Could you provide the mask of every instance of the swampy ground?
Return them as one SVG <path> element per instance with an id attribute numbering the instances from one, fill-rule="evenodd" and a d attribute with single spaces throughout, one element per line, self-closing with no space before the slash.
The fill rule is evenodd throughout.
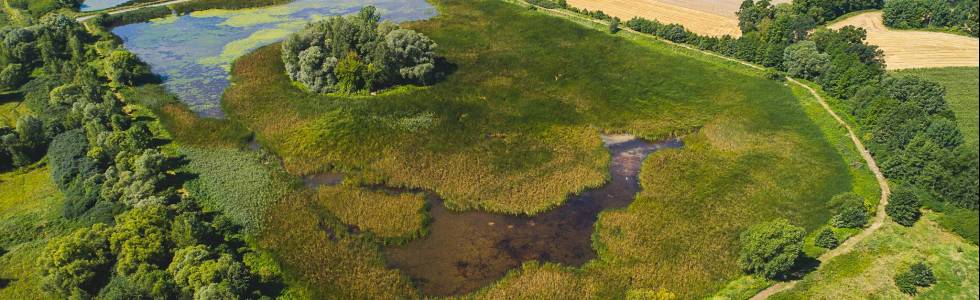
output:
<path id="1" fill-rule="evenodd" d="M 808 109 L 805 97 L 777 81 L 765 80 L 760 72 L 653 40 L 607 33 L 500 1 L 432 1 L 439 14 L 434 19 L 406 24 L 436 40 L 449 65 L 447 79 L 431 87 L 404 87 L 374 95 L 354 96 L 311 95 L 294 86 L 283 73 L 278 45 L 265 46 L 237 60 L 232 67 L 232 82 L 221 103 L 228 120 L 199 119 L 181 107 L 165 104 L 155 106 L 178 143 L 187 148 L 244 150 L 250 132 L 273 155 L 281 157 L 286 175 L 270 177 L 269 185 L 285 185 L 283 196 L 264 198 L 255 243 L 273 252 L 293 283 L 315 296 L 392 298 L 420 296 L 418 285 L 400 269 L 390 268 L 381 250 L 427 238 L 429 205 L 423 193 L 389 194 L 369 188 L 377 185 L 435 192 L 449 210 L 523 215 L 543 213 L 563 205 L 570 195 L 601 186 L 608 178 L 609 155 L 602 145 L 600 133 L 628 133 L 652 141 L 683 134 L 686 147 L 655 152 L 643 163 L 639 177 L 642 189 L 628 208 L 601 212 L 591 237 L 597 256 L 580 267 L 548 263 L 527 262 L 498 281 L 473 293 L 485 297 L 621 297 L 631 289 L 667 289 L 682 298 L 707 296 L 741 274 L 735 262 L 737 234 L 749 224 L 782 216 L 811 230 L 823 225 L 830 216 L 823 204 L 835 194 L 858 189 L 869 181 L 865 172 L 850 162 L 854 156 L 821 111 Z M 345 172 L 345 183 L 309 190 L 296 178 L 330 171 Z M 154 99 L 152 86 L 128 92 L 142 99 Z M 235 187 L 219 177 L 206 184 L 217 190 Z M 201 155 L 198 161 L 228 160 L 230 155 Z M 256 159 L 251 166 L 275 169 L 276 163 Z M 217 204 L 234 216 L 243 206 Z"/>

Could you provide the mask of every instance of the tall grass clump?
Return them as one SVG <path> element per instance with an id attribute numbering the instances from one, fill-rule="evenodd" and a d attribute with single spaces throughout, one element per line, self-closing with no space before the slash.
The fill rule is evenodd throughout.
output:
<path id="1" fill-rule="evenodd" d="M 184 185 L 207 208 L 220 211 L 226 216 L 252 233 L 260 231 L 266 211 L 290 190 L 292 184 L 285 174 L 281 174 L 275 160 L 258 152 L 252 152 L 231 148 L 219 148 L 205 149 L 190 147 L 182 147 L 178 150 L 187 160 L 186 170 L 192 179 Z"/>
<path id="2" fill-rule="evenodd" d="M 355 226 L 362 231 L 368 231 L 382 238 L 397 242 L 417 237 L 423 234 L 426 218 L 425 211 L 426 205 L 425 198 L 422 194 L 404 193 L 390 193 L 346 186 L 323 186 L 318 189 L 317 198 L 318 202 L 344 223 Z"/>

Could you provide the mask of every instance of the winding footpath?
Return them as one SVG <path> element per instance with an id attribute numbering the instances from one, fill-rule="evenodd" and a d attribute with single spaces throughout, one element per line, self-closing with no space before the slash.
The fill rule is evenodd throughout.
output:
<path id="1" fill-rule="evenodd" d="M 881 191 L 880 198 L 874 217 L 870 225 L 862 231 L 848 239 L 836 248 L 826 252 L 817 258 L 821 263 L 818 269 L 831 259 L 850 252 L 854 246 L 869 237 L 883 225 L 886 218 L 885 207 L 888 202 L 890 194 L 890 188 L 887 180 L 879 168 L 875 160 L 851 127 L 831 108 L 820 94 L 809 86 L 787 75 L 786 81 L 806 89 L 824 109 L 828 113 L 836 120 L 839 125 L 845 128 L 855 147 L 865 161 L 869 169 L 874 175 Z M 654 37 L 663 42 L 711 56 L 737 63 L 759 70 L 766 70 L 761 66 L 715 53 L 698 49 L 692 46 L 677 43 Z M 777 293 L 793 288 L 799 280 L 779 282 L 760 292 L 750 299 L 759 300 L 765 299 Z M 586 18 L 563 10 L 545 8 L 517 0 L 524 4 L 534 6 L 538 9 L 556 14 L 604 25 L 609 25 L 606 22 L 590 18 Z M 653 36 L 635 31 L 629 28 L 620 28 L 624 31 L 645 36 Z"/>

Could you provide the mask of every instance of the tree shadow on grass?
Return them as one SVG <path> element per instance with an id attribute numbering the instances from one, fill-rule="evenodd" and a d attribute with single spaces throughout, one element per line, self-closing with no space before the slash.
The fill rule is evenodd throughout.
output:
<path id="1" fill-rule="evenodd" d="M 9 286 L 9 284 L 14 280 L 5 278 L 0 278 L 0 289 L 3 289 Z"/>
<path id="2" fill-rule="evenodd" d="M 22 93 L 17 91 L 13 91 L 15 92 L 0 92 L 0 104 L 4 104 L 9 102 L 13 102 L 20 101 L 23 97 Z"/>
<path id="3" fill-rule="evenodd" d="M 435 73 L 438 74 L 436 79 L 436 83 L 443 81 L 458 70 L 458 65 L 447 60 L 445 57 L 440 56 L 435 58 Z"/>
<path id="4" fill-rule="evenodd" d="M 785 281 L 796 280 L 800 280 L 806 275 L 816 270 L 820 266 L 821 262 L 817 259 L 806 255 L 801 255 L 796 261 L 793 266 L 781 280 L 787 280 Z"/>

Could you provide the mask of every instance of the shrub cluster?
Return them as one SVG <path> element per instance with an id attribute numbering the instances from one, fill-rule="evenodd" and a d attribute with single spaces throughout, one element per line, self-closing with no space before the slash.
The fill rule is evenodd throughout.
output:
<path id="1" fill-rule="evenodd" d="M 841 228 L 858 228 L 862 227 L 867 223 L 869 216 L 868 210 L 864 207 L 864 199 L 856 194 L 849 192 L 834 196 L 829 203 L 831 211 L 835 214 L 831 219 L 831 223 L 834 227 Z"/>
<path id="2" fill-rule="evenodd" d="M 888 204 L 886 206 L 886 212 L 895 222 L 905 226 L 912 226 L 918 220 L 921 215 L 920 209 L 921 207 L 921 202 L 913 190 L 902 187 L 898 187 L 893 191 Z"/>
<path id="3" fill-rule="evenodd" d="M 738 261 L 741 267 L 748 273 L 758 274 L 770 279 L 785 275 L 793 267 L 803 248 L 805 232 L 803 228 L 793 225 L 784 219 L 778 219 L 773 221 L 760 223 L 752 226 L 743 232 L 740 236 L 740 249 Z"/>
<path id="4" fill-rule="evenodd" d="M 817 236 L 814 244 L 820 247 L 829 249 L 833 249 L 839 246 L 840 242 L 835 235 L 833 231 L 829 228 L 825 228 Z"/>
<path id="5" fill-rule="evenodd" d="M 332 17 L 311 24 L 282 43 L 282 56 L 287 72 L 291 79 L 299 82 L 315 93 L 352 93 L 377 90 L 400 83 L 431 84 L 437 79 L 435 43 L 424 35 L 412 30 L 398 28 L 394 23 L 382 22 L 374 7 L 366 6 L 357 15 Z"/>
<path id="6" fill-rule="evenodd" d="M 937 282 L 932 270 L 929 266 L 921 262 L 919 262 L 912 265 L 909 270 L 898 274 L 894 277 L 895 284 L 896 284 L 900 291 L 909 295 L 917 295 L 919 287 L 929 287 Z"/>
<path id="7" fill-rule="evenodd" d="M 885 3 L 883 10 L 883 21 L 886 26 L 903 29 L 916 28 L 943 28 L 966 33 L 976 37 L 980 31 L 980 21 L 978 21 L 978 2 L 974 0 L 890 0 Z"/>

